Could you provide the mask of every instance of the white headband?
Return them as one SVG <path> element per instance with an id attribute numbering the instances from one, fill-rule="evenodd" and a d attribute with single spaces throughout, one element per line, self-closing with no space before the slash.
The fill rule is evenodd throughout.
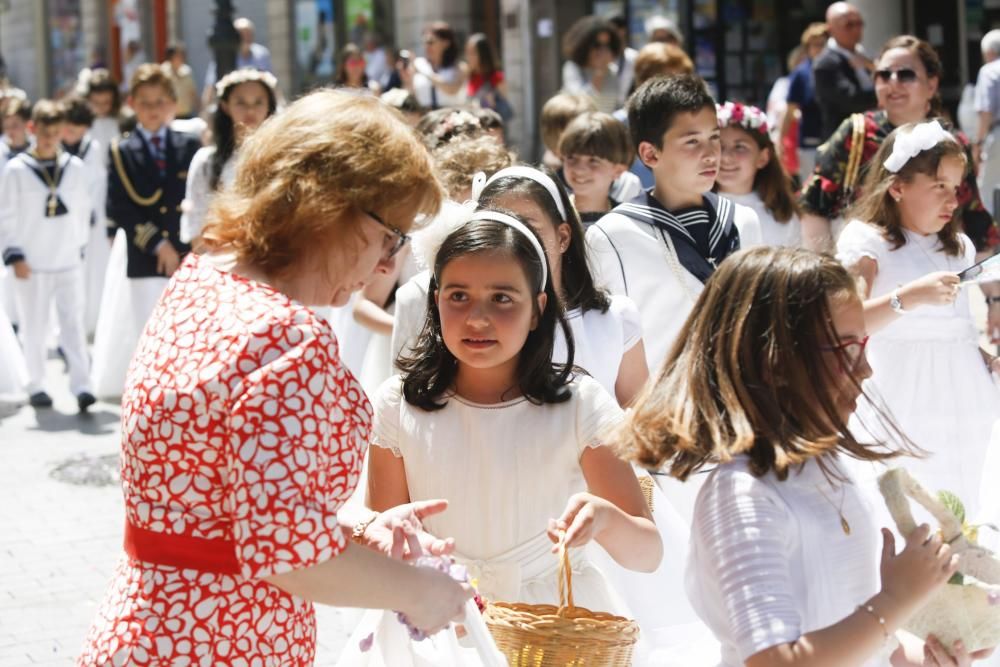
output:
<path id="1" fill-rule="evenodd" d="M 472 183 L 472 199 L 478 201 L 482 193 L 487 186 L 500 178 L 507 177 L 515 177 L 526 178 L 535 182 L 544 187 L 551 197 L 563 221 L 567 220 L 567 214 L 559 193 L 559 189 L 553 180 L 543 172 L 531 167 L 519 165 L 505 168 L 495 173 L 487 180 L 484 172 L 478 172 L 474 175 Z"/>
<path id="2" fill-rule="evenodd" d="M 495 211 L 478 209 L 466 224 L 478 221 L 491 221 L 503 224 L 519 232 L 527 238 L 538 255 L 542 267 L 541 282 L 538 292 L 544 292 L 547 279 L 547 264 L 545 252 L 535 233 L 523 223 L 509 215 Z"/>
<path id="3" fill-rule="evenodd" d="M 954 136 L 945 130 L 938 121 L 934 120 L 916 125 L 908 132 L 900 133 L 896 136 L 891 154 L 884 162 L 885 169 L 892 173 L 898 173 L 909 160 L 917 156 L 920 152 L 932 148 L 942 141 L 955 141 Z"/>

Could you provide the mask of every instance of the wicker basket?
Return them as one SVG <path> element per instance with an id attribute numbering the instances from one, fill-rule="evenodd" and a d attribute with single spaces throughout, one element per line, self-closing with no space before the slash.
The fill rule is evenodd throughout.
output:
<path id="1" fill-rule="evenodd" d="M 560 606 L 553 605 L 492 602 L 488 604 L 484 617 L 497 646 L 509 662 L 510 667 L 625 667 L 631 664 L 633 649 L 639 635 L 639 625 L 632 620 L 602 612 L 594 612 L 574 605 L 572 593 L 572 569 L 567 550 L 564 545 L 560 550 L 559 585 Z"/>
<path id="2" fill-rule="evenodd" d="M 637 475 L 637 477 L 641 492 L 648 508 L 651 513 L 654 511 L 654 502 L 653 495 L 654 481 L 651 475 L 647 473 L 642 473 Z"/>
<path id="3" fill-rule="evenodd" d="M 930 494 L 903 469 L 895 468 L 882 475 L 879 480 L 879 487 L 894 521 L 903 535 L 908 535 L 917 527 L 910 508 L 910 498 L 925 507 L 939 523 L 943 540 L 950 545 L 959 560 L 958 570 L 964 577 L 964 584 L 948 584 L 939 589 L 931 598 L 904 626 L 905 630 L 923 639 L 932 634 L 946 646 L 950 646 L 957 640 L 961 640 L 969 651 L 997 646 L 1000 641 L 1000 579 L 1000 562 L 991 551 L 969 542 L 963 532 L 960 521 L 938 498 Z"/>

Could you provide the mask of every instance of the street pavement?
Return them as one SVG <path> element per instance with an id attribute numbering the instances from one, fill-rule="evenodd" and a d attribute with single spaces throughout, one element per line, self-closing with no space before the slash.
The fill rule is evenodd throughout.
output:
<path id="1" fill-rule="evenodd" d="M 70 394 L 62 362 L 53 358 L 48 365 L 48 388 L 55 401 L 54 409 L 38 410 L 25 406 L 14 412 L 0 408 L 0 667 L 28 665 L 66 665 L 74 663 L 121 551 L 124 513 L 120 487 L 71 484 L 53 477 L 54 469 L 81 469 L 80 458 L 104 460 L 106 469 L 115 469 L 119 445 L 119 405 L 100 402 L 86 415 L 77 415 L 75 398 Z M 317 606 L 318 630 L 317 665 L 332 665 L 341 651 L 358 612 Z"/>

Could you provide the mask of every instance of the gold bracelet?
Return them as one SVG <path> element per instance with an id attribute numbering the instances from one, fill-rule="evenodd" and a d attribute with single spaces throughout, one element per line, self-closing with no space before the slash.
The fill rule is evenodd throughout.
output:
<path id="1" fill-rule="evenodd" d="M 372 515 L 363 521 L 356 524 L 352 532 L 351 540 L 356 543 L 363 544 L 363 537 L 366 530 L 380 515 L 378 512 L 374 512 Z"/>
<path id="2" fill-rule="evenodd" d="M 886 621 L 876 610 L 870 603 L 864 603 L 866 604 L 858 605 L 857 610 L 861 610 L 867 612 L 876 619 L 883 633 L 885 642 L 889 640 L 890 636 L 887 626 Z"/>

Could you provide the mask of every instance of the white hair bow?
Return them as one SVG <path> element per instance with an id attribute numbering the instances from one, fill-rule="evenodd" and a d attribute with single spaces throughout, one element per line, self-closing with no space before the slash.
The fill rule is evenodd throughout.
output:
<path id="1" fill-rule="evenodd" d="M 916 125 L 909 132 L 897 134 L 891 154 L 884 162 L 884 166 L 890 173 L 898 173 L 909 160 L 925 150 L 932 148 L 942 141 L 955 141 L 953 135 L 945 130 L 938 121 L 934 120 Z"/>

